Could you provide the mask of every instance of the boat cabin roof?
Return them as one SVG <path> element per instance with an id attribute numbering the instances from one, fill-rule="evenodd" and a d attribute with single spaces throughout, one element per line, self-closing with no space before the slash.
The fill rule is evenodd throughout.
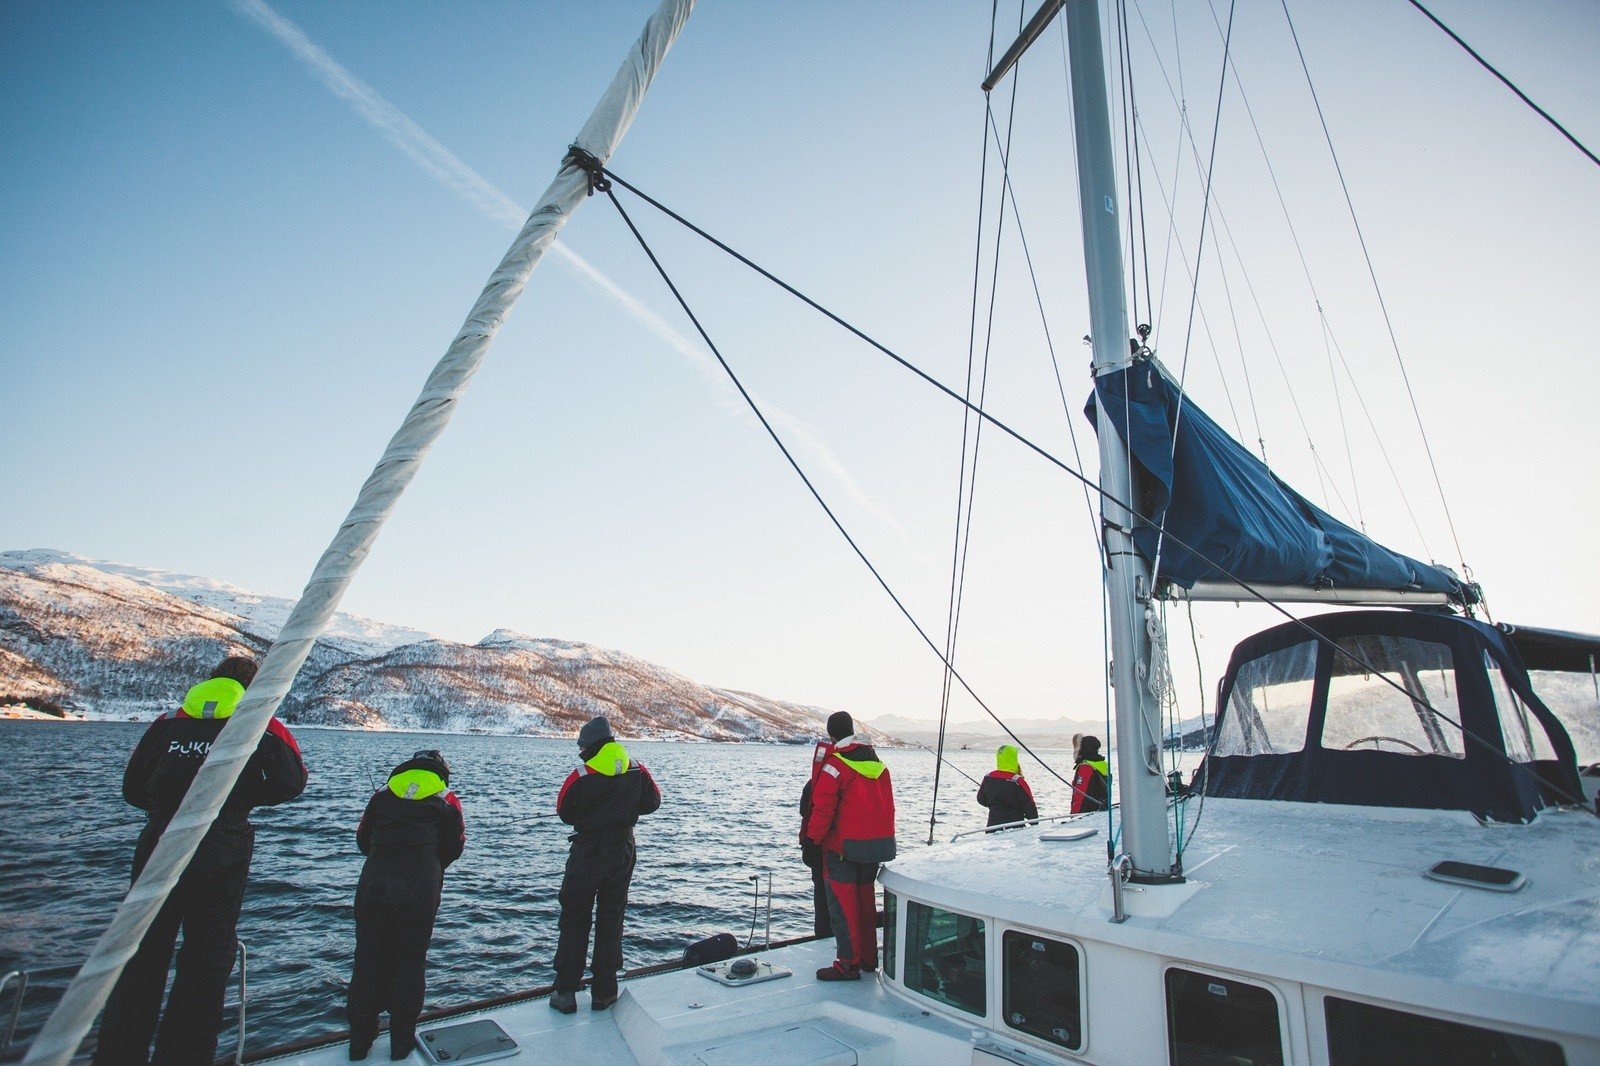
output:
<path id="1" fill-rule="evenodd" d="M 1053 826 L 994 832 L 913 853 L 887 867 L 882 883 L 908 906 L 912 901 L 1081 941 L 1107 942 L 1247 975 L 1267 975 L 1422 1007 L 1600 1035 L 1600 826 L 1600 818 L 1574 810 L 1546 811 L 1526 825 L 1483 824 L 1465 812 L 1208 799 L 1198 834 L 1183 853 L 1188 882 L 1178 886 L 1124 886 L 1128 921 L 1113 924 L 1104 832 L 1076 841 L 1049 840 Z M 1431 879 L 1427 871 L 1443 860 L 1513 869 L 1524 879 L 1516 891 L 1494 891 Z"/>

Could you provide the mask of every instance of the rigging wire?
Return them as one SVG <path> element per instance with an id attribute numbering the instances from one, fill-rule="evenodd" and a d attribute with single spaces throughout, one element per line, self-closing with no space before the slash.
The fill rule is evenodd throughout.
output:
<path id="1" fill-rule="evenodd" d="M 1172 455 L 1175 456 L 1179 426 L 1181 422 L 1185 396 L 1184 388 L 1196 305 L 1198 298 L 1200 270 L 1203 261 L 1205 240 L 1209 216 L 1216 149 L 1219 141 L 1220 121 L 1227 81 L 1236 0 L 1230 0 L 1228 26 L 1224 41 L 1223 58 L 1215 111 L 1210 153 L 1205 175 L 1204 192 L 1200 215 L 1200 227 L 1188 322 L 1186 330 L 1178 391 L 1179 397 L 1175 413 L 1172 434 Z M 1159 574 L 1161 554 L 1166 533 L 1164 515 L 1158 529 L 1152 574 Z"/>
<path id="2" fill-rule="evenodd" d="M 954 656 L 958 558 L 960 554 L 962 519 L 967 479 L 966 471 L 970 410 L 963 409 L 957 504 L 955 543 L 953 547 L 944 657 L 945 670 L 942 681 L 935 770 L 930 811 L 928 843 L 933 844 L 937 814 L 937 805 L 951 693 L 950 663 Z M 981 138 L 982 144 L 968 339 L 966 375 L 964 394 L 970 398 L 976 340 L 978 300 L 984 238 L 983 224 L 987 190 L 988 124 L 992 120 L 991 97 L 985 92 L 985 122 Z M 993 0 L 991 8 L 991 27 L 986 67 L 992 67 L 997 28 L 998 0 Z M 998 256 L 998 232 L 995 251 Z"/>
<path id="3" fill-rule="evenodd" d="M 1063 409 L 1075 462 L 1081 469 L 1084 465 L 1075 427 L 1076 419 L 1065 390 L 1064 381 L 1053 340 L 1038 278 L 1016 197 L 1014 186 L 1009 177 L 1008 154 L 999 143 L 999 129 L 991 119 L 990 130 L 1001 150 L 1004 188 L 1011 202 L 1012 214 L 1028 271 L 1055 380 Z M 1099 549 L 1099 526 L 1095 519 L 1093 504 L 1087 487 L 1082 488 L 1093 540 Z"/>
<path id="4" fill-rule="evenodd" d="M 1591 161 L 1600 166 L 1600 158 L 1583 144 L 1559 122 L 1524 93 L 1519 87 L 1492 65 L 1448 26 L 1417 0 L 1407 0 L 1410 4 L 1423 14 L 1509 89 L 1520 99 L 1558 131 L 1573 145 Z"/>
<path id="5" fill-rule="evenodd" d="M 948 398 L 969 408 L 972 413 L 1051 465 L 1088 487 L 1100 498 L 1126 511 L 1132 518 L 1154 529 L 1159 525 L 1130 502 L 1118 499 L 1090 478 L 988 411 L 976 406 L 936 378 L 829 309 L 597 162 L 592 173 L 607 182 L 595 187 L 606 192 L 696 328 L 710 345 L 708 337 L 622 206 L 609 184 L 615 183 L 802 302 Z M 1544 780 L 1480 736 L 1390 678 L 1358 652 L 1351 651 L 1315 629 L 1228 568 L 1168 530 L 1166 536 L 1248 596 L 1307 633 L 1308 637 L 1358 666 L 1404 696 L 1415 705 L 1452 726 L 1521 773 L 1531 775 L 1539 787 L 1551 787 L 1573 803 L 1583 804 L 1563 789 Z M 711 348 L 764 426 L 835 526 L 935 654 L 939 649 L 856 543 L 759 410 L 716 348 Z M 1060 782 L 1069 783 L 1040 759 L 981 699 L 954 667 L 951 675 L 991 718 Z"/>
<path id="6" fill-rule="evenodd" d="M 1465 561 L 1464 554 L 1419 407 L 1400 348 L 1393 324 L 1342 168 L 1339 162 L 1321 104 L 1288 7 L 1287 0 L 1280 1 L 1308 85 L 1363 255 L 1420 435 L 1464 578 L 1470 579 L 1470 570 Z"/>
<path id="7" fill-rule="evenodd" d="M 1059 781 L 1070 786 L 1070 782 L 1059 774 L 1019 737 L 978 695 L 957 669 L 948 661 L 935 643 L 828 504 L 720 351 L 624 208 L 611 187 L 600 188 L 609 198 L 674 297 L 748 406 L 832 523 L 929 648 L 944 661 L 951 675 L 962 688 L 1006 733 L 1023 750 Z M 600 172 L 650 202 L 654 202 L 601 167 Z M 962 400 L 976 414 L 983 416 L 982 409 Z"/>

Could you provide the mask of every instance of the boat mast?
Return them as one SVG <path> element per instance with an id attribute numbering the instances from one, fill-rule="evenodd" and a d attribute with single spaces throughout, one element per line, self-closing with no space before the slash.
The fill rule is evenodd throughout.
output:
<path id="1" fill-rule="evenodd" d="M 1102 525 L 1112 649 L 1111 677 L 1115 704 L 1117 794 L 1121 813 L 1121 848 L 1132 859 L 1133 880 L 1147 883 L 1175 881 L 1172 842 L 1168 832 L 1165 779 L 1160 766 L 1159 710 L 1144 681 L 1150 676 L 1152 649 L 1144 618 L 1152 587 L 1149 565 L 1136 551 L 1131 534 L 1135 517 L 1115 501 L 1134 503 L 1128 452 L 1103 403 L 1096 404 L 1099 446 Z M 1113 150 L 1097 0 L 1070 0 L 1065 4 L 1083 241 L 1089 296 L 1094 378 L 1122 371 L 1131 364 Z"/>

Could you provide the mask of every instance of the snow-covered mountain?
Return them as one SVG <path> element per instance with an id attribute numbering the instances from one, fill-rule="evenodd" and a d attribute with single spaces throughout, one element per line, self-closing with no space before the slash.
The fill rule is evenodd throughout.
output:
<path id="1" fill-rule="evenodd" d="M 415 729 L 570 736 L 587 718 L 605 713 L 623 735 L 666 738 L 802 741 L 818 737 L 828 711 L 707 686 L 626 654 L 582 644 L 497 630 L 473 646 L 455 643 L 412 629 L 339 614 L 306 663 L 280 713 L 289 722 L 365 728 Z M 182 692 L 227 653 L 264 654 L 293 604 L 204 578 L 90 560 L 67 553 L 40 549 L 0 553 L 0 702 L 54 703 L 99 718 L 149 717 L 170 707 Z"/>

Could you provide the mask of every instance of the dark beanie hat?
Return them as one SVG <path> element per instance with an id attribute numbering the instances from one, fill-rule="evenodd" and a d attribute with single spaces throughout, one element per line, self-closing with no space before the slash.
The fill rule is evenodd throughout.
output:
<path id="1" fill-rule="evenodd" d="M 585 749 L 596 744 L 614 739 L 614 735 L 607 718 L 602 715 L 589 721 L 581 728 L 577 738 L 577 743 L 580 749 Z"/>
<path id="2" fill-rule="evenodd" d="M 450 774 L 450 769 L 446 758 L 439 749 L 425 749 L 417 752 L 409 759 L 396 766 L 389 775 L 393 777 L 412 769 L 423 769 L 437 774 L 448 785 Z"/>
<path id="3" fill-rule="evenodd" d="M 827 729 L 829 737 L 833 740 L 837 741 L 854 734 L 855 730 L 852 718 L 849 713 L 841 711 L 830 715 L 827 721 Z"/>
<path id="4" fill-rule="evenodd" d="M 1101 743 L 1099 739 L 1091 735 L 1085 735 L 1080 742 L 1078 754 L 1078 759 L 1093 759 L 1098 758 L 1101 752 Z"/>
<path id="5" fill-rule="evenodd" d="M 210 674 L 210 678 L 228 678 L 236 681 L 247 688 L 256 674 L 258 666 L 255 660 L 246 656 L 230 655 L 223 659 Z"/>

